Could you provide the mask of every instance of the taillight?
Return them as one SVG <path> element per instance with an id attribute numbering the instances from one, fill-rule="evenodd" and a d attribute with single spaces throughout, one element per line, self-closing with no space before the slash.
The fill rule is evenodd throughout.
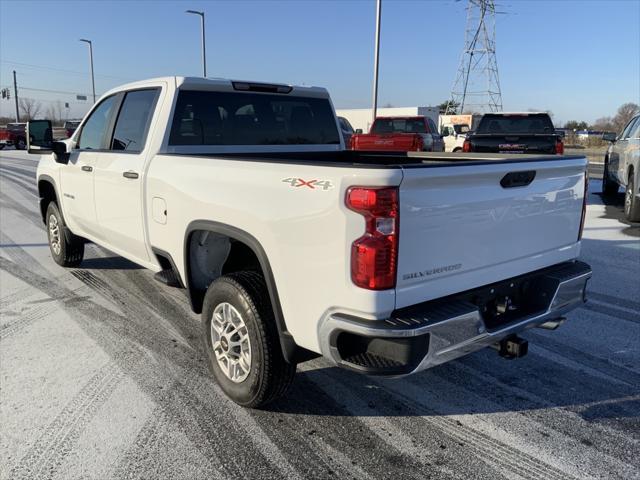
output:
<path id="1" fill-rule="evenodd" d="M 472 150 L 471 142 L 469 140 L 465 140 L 463 143 L 463 149 L 462 147 L 463 152 L 471 152 Z"/>
<path id="2" fill-rule="evenodd" d="M 557 140 L 555 146 L 555 153 L 561 155 L 563 155 L 564 151 L 564 146 L 562 140 L 558 139 Z"/>
<path id="3" fill-rule="evenodd" d="M 589 181 L 588 172 L 587 170 L 584 175 L 584 193 L 583 200 L 582 213 L 579 232 L 578 239 L 579 242 L 582 238 L 584 227 L 586 217 L 586 213 L 588 193 L 588 185 Z"/>
<path id="4" fill-rule="evenodd" d="M 353 242 L 351 252 L 351 277 L 354 284 L 360 287 L 372 290 L 382 290 L 394 288 L 396 283 L 399 218 L 398 191 L 397 187 L 352 187 L 347 191 L 346 204 L 348 208 L 364 216 L 365 220 L 365 234 Z"/>

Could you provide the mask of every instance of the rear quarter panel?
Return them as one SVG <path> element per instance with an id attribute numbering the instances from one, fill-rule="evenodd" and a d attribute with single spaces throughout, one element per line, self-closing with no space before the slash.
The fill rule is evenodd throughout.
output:
<path id="1" fill-rule="evenodd" d="M 402 177 L 401 169 L 353 168 L 270 162 L 233 160 L 212 157 L 159 155 L 152 160 L 147 174 L 146 205 L 149 210 L 155 196 L 164 199 L 167 206 L 167 221 L 164 225 L 153 221 L 152 211 L 147 211 L 151 246 L 169 252 L 176 263 L 181 275 L 185 279 L 184 241 L 188 225 L 194 220 L 208 220 L 223 223 L 245 231 L 258 240 L 267 255 L 274 277 L 287 328 L 300 346 L 319 352 L 316 327 L 321 318 L 336 309 L 366 318 L 382 318 L 395 308 L 395 291 L 371 292 L 354 286 L 350 277 L 350 246 L 364 231 L 364 218 L 344 206 L 345 191 L 351 185 L 399 185 Z M 307 185 L 295 186 L 284 180 L 293 179 L 328 181 L 331 188 L 311 188 Z"/>

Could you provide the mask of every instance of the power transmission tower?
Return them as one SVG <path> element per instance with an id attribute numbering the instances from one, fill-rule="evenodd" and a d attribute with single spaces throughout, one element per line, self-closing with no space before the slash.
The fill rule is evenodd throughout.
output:
<path id="1" fill-rule="evenodd" d="M 502 111 L 502 101 L 496 57 L 495 24 L 496 9 L 494 0 L 468 0 L 465 34 L 465 44 L 451 93 L 451 97 L 446 109 L 447 114 Z"/>

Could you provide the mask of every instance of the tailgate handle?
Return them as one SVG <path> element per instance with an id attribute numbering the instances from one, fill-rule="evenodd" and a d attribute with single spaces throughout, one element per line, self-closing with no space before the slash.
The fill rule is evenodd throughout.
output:
<path id="1" fill-rule="evenodd" d="M 536 175 L 536 171 L 522 171 L 518 172 L 511 172 L 507 174 L 501 179 L 500 183 L 503 188 L 509 188 L 525 186 L 529 185 L 534 179 Z"/>

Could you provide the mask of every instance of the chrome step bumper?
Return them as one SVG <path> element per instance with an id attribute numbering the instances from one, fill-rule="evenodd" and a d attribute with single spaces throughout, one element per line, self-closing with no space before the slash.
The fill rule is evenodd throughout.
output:
<path id="1" fill-rule="evenodd" d="M 366 320 L 347 315 L 336 313 L 325 318 L 320 327 L 321 348 L 323 355 L 339 366 L 369 374 L 395 376 L 411 374 L 455 359 L 494 344 L 509 336 L 557 319 L 586 301 L 586 284 L 592 274 L 590 266 L 582 262 L 568 262 L 523 276 L 501 282 L 443 299 L 433 301 L 397 311 L 389 318 L 384 320 Z M 526 281 L 532 293 L 522 296 L 524 314 L 520 317 L 512 312 L 509 318 L 501 323 L 499 313 L 490 318 L 487 314 L 487 307 L 475 300 L 481 293 L 499 291 L 504 284 L 517 289 L 523 287 Z"/>

